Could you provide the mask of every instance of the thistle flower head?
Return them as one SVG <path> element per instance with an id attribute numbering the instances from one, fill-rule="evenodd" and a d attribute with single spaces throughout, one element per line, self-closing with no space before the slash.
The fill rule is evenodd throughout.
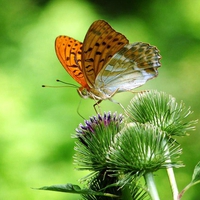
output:
<path id="1" fill-rule="evenodd" d="M 110 149 L 110 153 L 107 159 L 107 163 L 109 163 L 109 168 L 113 171 L 120 171 L 130 173 L 128 172 L 142 174 L 148 172 L 152 172 L 157 170 L 161 168 L 174 167 L 181 167 L 183 164 L 175 160 L 181 155 L 181 150 L 179 146 L 175 141 L 169 142 L 164 131 L 162 131 L 158 128 L 150 124 L 130 123 L 118 133 L 113 141 Z"/>
<path id="2" fill-rule="evenodd" d="M 84 169 L 96 170 L 97 171 L 106 170 L 106 156 L 108 152 L 109 147 L 114 137 L 119 131 L 121 126 L 120 126 L 123 120 L 123 115 L 121 114 L 113 113 L 109 112 L 102 115 L 98 114 L 97 116 L 93 116 L 88 120 L 86 120 L 84 125 L 80 124 L 78 128 L 76 129 L 76 133 L 75 137 L 79 140 L 76 143 L 75 151 L 77 152 L 75 157 L 76 158 L 75 162 Z"/>
<path id="3" fill-rule="evenodd" d="M 127 114 L 131 122 L 148 123 L 152 124 L 157 127 L 164 131 L 169 135 L 183 136 L 187 135 L 187 132 L 195 129 L 196 120 L 191 121 L 187 122 L 186 119 L 192 112 L 189 107 L 186 109 L 184 103 L 177 103 L 175 98 L 163 92 L 153 91 L 146 92 L 140 93 L 132 99 L 130 104 L 127 109 Z"/>

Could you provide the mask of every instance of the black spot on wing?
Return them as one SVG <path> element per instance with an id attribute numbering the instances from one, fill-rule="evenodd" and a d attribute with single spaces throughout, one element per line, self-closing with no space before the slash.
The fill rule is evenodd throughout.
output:
<path id="1" fill-rule="evenodd" d="M 91 68 L 91 65 L 87 65 L 85 68 L 87 69 L 87 72 L 93 72 L 94 70 L 95 69 Z"/>
<path id="2" fill-rule="evenodd" d="M 119 42 L 116 44 L 120 45 L 124 45 L 126 43 L 122 42 Z"/>
<path id="3" fill-rule="evenodd" d="M 94 62 L 94 59 L 93 58 L 89 58 L 89 59 L 84 60 L 87 62 Z"/>
<path id="4" fill-rule="evenodd" d="M 120 39 L 118 38 L 114 38 L 113 41 L 114 42 L 118 41 Z"/>
<path id="5" fill-rule="evenodd" d="M 101 55 L 102 53 L 98 51 L 94 53 L 97 55 Z"/>
<path id="6" fill-rule="evenodd" d="M 107 48 L 108 50 L 111 46 L 112 45 L 107 45 L 106 49 Z"/>
<path id="7" fill-rule="evenodd" d="M 84 51 L 84 53 L 88 53 L 88 52 L 92 51 L 93 48 L 90 47 L 88 50 Z"/>

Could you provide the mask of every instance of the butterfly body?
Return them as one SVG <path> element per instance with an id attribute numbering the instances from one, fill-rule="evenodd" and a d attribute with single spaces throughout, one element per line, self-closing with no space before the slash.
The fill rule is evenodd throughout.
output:
<path id="1" fill-rule="evenodd" d="M 81 97 L 86 98 L 88 97 L 100 101 L 107 99 L 111 99 L 118 92 L 130 91 L 146 83 L 146 81 L 155 77 L 158 75 L 157 68 L 161 66 L 160 61 L 161 57 L 157 48 L 146 43 L 141 42 L 130 44 L 124 35 L 115 31 L 108 23 L 102 20 L 98 20 L 93 23 L 89 29 L 86 35 L 83 43 L 80 42 L 72 38 L 65 36 L 60 36 L 56 38 L 55 49 L 56 47 L 56 53 L 62 65 L 67 71 L 81 86 L 78 91 Z"/>

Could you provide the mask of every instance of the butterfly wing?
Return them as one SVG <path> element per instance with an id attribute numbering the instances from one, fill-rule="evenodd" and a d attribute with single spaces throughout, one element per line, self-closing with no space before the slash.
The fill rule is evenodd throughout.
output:
<path id="1" fill-rule="evenodd" d="M 113 56 L 100 72 L 96 78 L 95 83 L 95 87 L 100 89 L 109 95 L 110 95 L 116 92 L 128 91 L 138 87 L 146 83 L 146 81 L 153 78 L 157 76 L 158 74 L 157 68 L 161 66 L 160 59 L 161 57 L 157 48 L 146 43 L 139 42 L 139 43 L 130 44 L 126 45 L 118 52 Z"/>
<path id="2" fill-rule="evenodd" d="M 82 59 L 83 73 L 85 77 L 87 83 L 92 89 L 94 86 L 94 84 L 96 76 L 98 75 L 101 70 L 114 54 L 120 50 L 124 45 L 128 44 L 128 41 L 125 36 L 120 33 L 116 32 L 108 23 L 102 20 L 98 20 L 93 23 L 90 27 L 86 35 L 83 43 L 82 54 Z"/>
<path id="3" fill-rule="evenodd" d="M 55 48 L 57 56 L 59 60 L 68 73 L 70 74 L 72 78 L 76 80 L 77 82 L 83 86 L 86 86 L 87 84 L 83 75 L 82 68 L 81 59 L 81 55 L 82 43 L 72 38 L 65 36 L 58 36 L 55 41 Z"/>

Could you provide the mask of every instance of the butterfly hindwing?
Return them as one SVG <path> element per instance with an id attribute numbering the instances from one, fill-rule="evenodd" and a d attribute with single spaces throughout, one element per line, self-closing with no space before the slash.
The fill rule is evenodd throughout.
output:
<path id="1" fill-rule="evenodd" d="M 153 78 L 157 76 L 158 73 L 157 68 L 161 66 L 159 59 L 161 58 L 158 50 L 155 46 L 151 46 L 146 43 L 138 42 L 140 43 L 129 44 L 124 46 L 119 52 L 114 55 L 101 71 L 96 78 L 95 82 L 95 86 L 103 91 L 103 90 L 110 91 L 110 95 L 111 94 L 116 91 L 119 92 L 132 90 L 146 83 L 146 81 Z"/>

